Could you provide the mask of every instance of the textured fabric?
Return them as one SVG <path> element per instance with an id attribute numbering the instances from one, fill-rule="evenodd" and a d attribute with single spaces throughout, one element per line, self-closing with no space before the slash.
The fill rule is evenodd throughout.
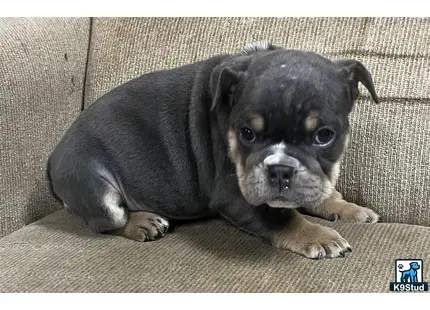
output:
<path id="1" fill-rule="evenodd" d="M 99 96 L 129 79 L 155 70 L 170 68 L 203 59 L 218 53 L 237 51 L 249 42 L 268 40 L 285 47 L 309 50 L 334 58 L 348 57 L 360 59 L 373 74 L 377 91 L 382 100 L 380 105 L 373 104 L 366 90 L 361 86 L 362 95 L 351 117 L 352 132 L 350 146 L 345 156 L 338 187 L 348 200 L 373 209 L 381 214 L 383 221 L 425 225 L 430 225 L 430 80 L 429 76 L 430 68 L 430 19 L 411 18 L 163 18 L 119 19 L 106 18 L 94 20 L 90 53 L 85 103 L 89 106 Z"/>
<path id="2" fill-rule="evenodd" d="M 389 292 L 389 281 L 394 281 L 395 259 L 404 258 L 420 258 L 424 260 L 424 280 L 430 279 L 430 269 L 426 263 L 430 262 L 430 228 L 400 224 L 331 224 L 353 245 L 353 252 L 342 258 L 317 261 L 308 259 L 281 249 L 276 249 L 220 220 L 182 225 L 156 242 L 140 243 L 121 237 L 91 234 L 83 223 L 64 211 L 59 211 L 0 240 L 0 292 Z"/>
<path id="3" fill-rule="evenodd" d="M 58 209 L 58 205 L 50 197 L 45 183 L 44 172 L 48 155 L 64 131 L 78 114 L 82 104 L 82 93 L 89 34 L 89 19 L 29 18 L 0 18 L 0 237 L 17 229 Z"/>

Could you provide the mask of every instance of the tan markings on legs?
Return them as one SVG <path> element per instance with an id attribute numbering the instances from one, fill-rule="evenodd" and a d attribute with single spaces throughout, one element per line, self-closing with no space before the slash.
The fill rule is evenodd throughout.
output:
<path id="1" fill-rule="evenodd" d="M 379 215 L 370 209 L 359 206 L 353 203 L 348 202 L 344 200 L 342 196 L 339 192 L 335 190 L 330 197 L 325 200 L 322 205 L 317 207 L 306 209 L 312 215 L 320 217 L 324 219 L 332 221 L 339 220 L 349 222 L 360 222 L 375 223 L 379 221 Z"/>
<path id="2" fill-rule="evenodd" d="M 306 257 L 315 259 L 330 258 L 344 256 L 345 252 L 351 251 L 351 248 L 349 244 L 341 235 L 331 228 L 312 223 L 306 220 L 298 211 L 294 210 L 292 213 L 292 218 L 288 226 L 274 235 L 272 240 L 275 247 L 287 249 L 291 251 L 302 255 Z"/>
<path id="3" fill-rule="evenodd" d="M 379 215 L 370 209 L 359 206 L 353 203 L 348 202 L 342 198 L 342 195 L 336 191 L 336 195 L 333 195 L 329 198 L 324 201 L 323 208 L 323 212 L 327 216 L 324 218 L 329 218 L 333 220 L 340 220 L 350 222 L 362 222 L 375 223 L 379 221 Z"/>
<path id="4" fill-rule="evenodd" d="M 126 224 L 123 228 L 110 232 L 111 234 L 120 235 L 130 239 L 143 242 L 144 241 L 151 241 L 163 237 L 167 231 L 169 225 L 168 221 L 161 217 L 156 214 L 147 212 L 129 212 L 128 216 L 128 220 Z"/>

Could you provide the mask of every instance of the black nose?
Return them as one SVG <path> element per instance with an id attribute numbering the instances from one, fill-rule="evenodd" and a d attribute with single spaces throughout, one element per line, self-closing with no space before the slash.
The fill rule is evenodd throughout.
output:
<path id="1" fill-rule="evenodd" d="M 272 165 L 268 166 L 268 174 L 271 182 L 273 186 L 278 186 L 280 191 L 289 186 L 290 180 L 294 174 L 295 174 L 296 170 L 294 167 L 282 165 Z"/>

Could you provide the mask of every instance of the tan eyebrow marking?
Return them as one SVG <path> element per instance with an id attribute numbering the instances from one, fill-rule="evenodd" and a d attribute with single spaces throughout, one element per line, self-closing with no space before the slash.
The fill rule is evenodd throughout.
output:
<path id="1" fill-rule="evenodd" d="M 315 129 L 318 124 L 318 117 L 317 112 L 313 111 L 312 110 L 306 118 L 304 122 L 305 127 L 308 131 L 312 131 L 315 130 Z"/>
<path id="2" fill-rule="evenodd" d="M 262 116 L 258 115 L 254 116 L 253 116 L 250 122 L 251 125 L 256 132 L 260 132 L 264 130 L 264 126 L 265 124 L 264 119 Z"/>

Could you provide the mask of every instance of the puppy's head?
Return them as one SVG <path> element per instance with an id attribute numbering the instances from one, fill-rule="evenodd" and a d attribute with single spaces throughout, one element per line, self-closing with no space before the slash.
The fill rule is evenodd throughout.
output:
<path id="1" fill-rule="evenodd" d="M 229 156 L 235 167 L 240 189 L 245 199 L 252 205 L 258 206 L 264 204 L 274 207 L 292 208 L 318 205 L 331 194 L 338 176 L 340 161 L 347 143 L 349 128 L 348 116 L 358 95 L 358 82 L 362 83 L 369 91 L 376 102 L 378 101 L 370 74 L 360 62 L 353 60 L 344 60 L 332 61 L 314 53 L 295 50 L 288 50 L 267 44 L 247 47 L 240 55 L 236 55 L 213 70 L 211 78 L 211 89 L 213 98 L 212 109 L 217 111 L 218 120 L 228 146 Z"/>

